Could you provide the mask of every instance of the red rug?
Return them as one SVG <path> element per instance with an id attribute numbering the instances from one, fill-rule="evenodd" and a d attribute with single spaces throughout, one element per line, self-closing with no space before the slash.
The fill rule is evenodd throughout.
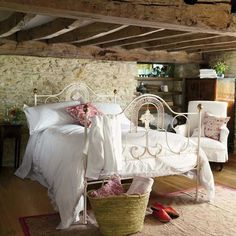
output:
<path id="1" fill-rule="evenodd" d="M 28 220 L 40 218 L 44 218 L 46 220 L 48 218 L 54 218 L 54 217 L 59 219 L 60 218 L 58 213 L 54 213 L 52 214 L 37 215 L 31 216 L 20 217 L 19 220 L 20 223 L 25 236 L 31 236 L 30 231 L 30 226 L 28 224 Z"/>
<path id="2" fill-rule="evenodd" d="M 209 203 L 205 201 L 206 197 L 204 191 L 200 191 L 200 200 L 196 203 L 194 199 L 195 190 L 189 190 L 172 193 L 164 196 L 157 195 L 151 197 L 151 201 L 159 201 L 165 204 L 170 204 L 179 212 L 180 217 L 166 224 L 161 223 L 155 218 L 152 215 L 146 216 L 143 231 L 133 235 L 142 236 L 156 236 L 157 234 L 161 236 L 187 236 L 206 236 L 210 235 L 219 236 L 236 236 L 236 190 L 234 189 L 222 186 L 216 186 L 216 197 L 214 201 Z M 57 230 L 54 228 L 59 224 L 60 219 L 58 214 L 50 214 L 44 215 L 22 217 L 19 219 L 25 236 L 92 236 L 96 235 L 97 236 L 101 235 L 96 224 L 80 225 L 74 225 L 69 228 L 71 229 L 63 230 Z"/>

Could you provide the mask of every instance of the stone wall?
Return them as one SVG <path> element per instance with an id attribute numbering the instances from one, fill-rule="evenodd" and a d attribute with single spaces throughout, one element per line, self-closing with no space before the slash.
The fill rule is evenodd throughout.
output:
<path id="1" fill-rule="evenodd" d="M 33 105 L 33 89 L 37 88 L 39 94 L 48 94 L 57 93 L 67 85 L 73 82 L 79 81 L 83 81 L 92 88 L 95 92 L 105 94 L 112 94 L 114 89 L 118 89 L 118 101 L 123 108 L 128 102 L 132 100 L 137 83 L 134 78 L 137 74 L 136 62 L 93 61 L 93 60 L 50 58 L 15 56 L 0 56 L 0 73 L 1 77 L 0 82 L 0 120 L 3 119 L 5 107 L 10 107 L 14 106 L 21 107 L 25 104 L 29 105 Z M 13 156 L 14 144 L 13 140 L 7 140 L 4 144 L 4 152 L 3 161 L 4 165 L 11 165 L 13 161 Z M 28 134 L 27 128 L 25 126 L 23 137 L 22 151 L 21 155 L 22 157 L 28 137 Z"/>

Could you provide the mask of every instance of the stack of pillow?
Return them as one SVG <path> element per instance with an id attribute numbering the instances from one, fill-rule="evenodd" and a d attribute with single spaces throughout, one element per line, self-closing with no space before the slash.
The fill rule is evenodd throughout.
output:
<path id="1" fill-rule="evenodd" d="M 26 116 L 30 135 L 40 132 L 46 129 L 56 125 L 77 124 L 84 126 L 85 124 L 85 117 L 84 106 L 87 105 L 88 109 L 88 118 L 91 124 L 91 118 L 96 115 L 107 114 L 118 114 L 122 112 L 122 111 L 121 106 L 115 103 L 84 103 L 82 99 L 80 99 L 76 101 L 71 101 L 56 103 L 45 104 L 31 107 L 24 105 L 23 109 Z M 121 118 L 121 123 L 130 124 L 128 118 L 122 113 Z"/>

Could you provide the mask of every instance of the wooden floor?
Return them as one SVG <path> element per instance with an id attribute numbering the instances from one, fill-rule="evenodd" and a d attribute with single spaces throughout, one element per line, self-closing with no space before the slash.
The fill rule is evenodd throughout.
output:
<path id="1" fill-rule="evenodd" d="M 36 182 L 29 180 L 22 180 L 13 175 L 13 169 L 9 168 L 3 168 L 0 174 L 0 236 L 8 236 L 12 235 L 23 236 L 23 234 L 18 219 L 21 216 L 45 214 L 54 212 L 49 200 L 46 189 Z M 155 191 L 162 193 L 176 191 L 182 189 L 189 188 L 194 186 L 194 182 L 186 178 L 177 176 L 171 176 L 169 177 L 164 177 L 156 178 L 154 187 Z M 215 178 L 215 182 L 236 188 L 236 155 L 231 155 L 229 161 L 221 172 L 216 171 L 218 166 L 212 164 L 212 168 Z"/>

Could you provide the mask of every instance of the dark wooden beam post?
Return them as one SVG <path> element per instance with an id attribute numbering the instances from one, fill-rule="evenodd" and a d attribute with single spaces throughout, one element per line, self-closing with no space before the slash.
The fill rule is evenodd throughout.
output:
<path id="1" fill-rule="evenodd" d="M 31 1 L 33 0 L 0 0 L 0 8 L 7 10 L 32 13 L 39 14 L 43 14 L 61 17 L 79 19 L 77 18 L 86 17 L 94 19 L 97 21 L 114 23 L 115 24 L 122 24 L 161 28 L 174 29 L 178 28 L 179 30 L 188 31 L 192 31 L 210 33 L 218 33 L 236 36 L 236 26 L 231 26 L 231 1 L 229 0 L 220 1 L 202 0 L 193 5 L 188 5 L 182 0 L 151 0 L 152 4 L 150 6 L 150 1 L 142 0 L 102 0 L 92 1 L 84 0 L 80 1 L 76 0 L 65 1 L 51 0 Z"/>

